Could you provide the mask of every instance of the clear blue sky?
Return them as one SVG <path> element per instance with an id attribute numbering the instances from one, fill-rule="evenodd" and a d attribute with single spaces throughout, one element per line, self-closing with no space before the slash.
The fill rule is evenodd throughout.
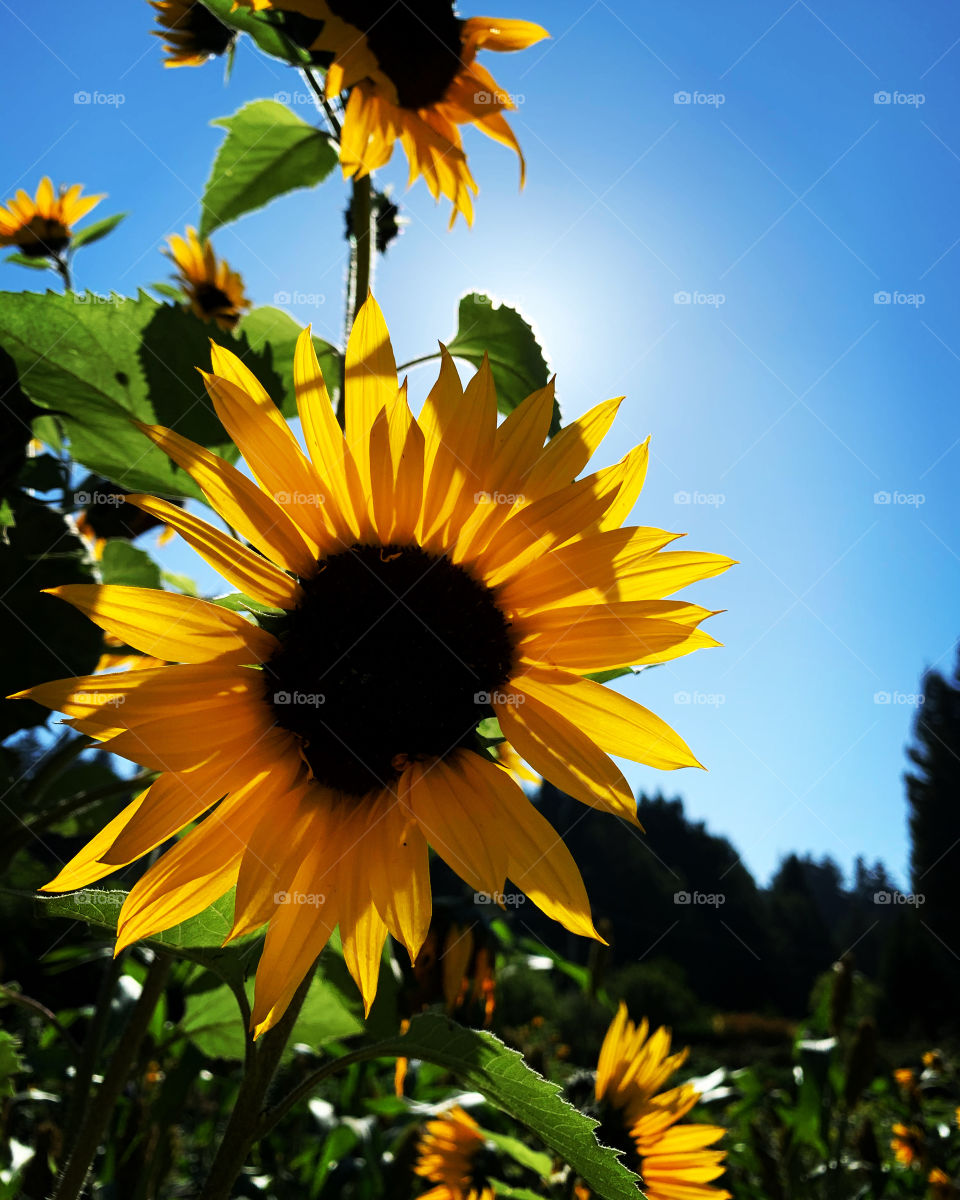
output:
<path id="1" fill-rule="evenodd" d="M 712 624 L 726 648 L 697 654 L 632 681 L 628 690 L 676 725 L 711 771 L 668 776 L 630 767 L 635 785 L 684 795 L 690 813 L 731 838 L 761 880 L 788 850 L 830 853 L 847 869 L 857 853 L 881 858 L 902 878 L 907 857 L 902 756 L 923 668 L 951 669 L 960 627 L 960 540 L 956 483 L 960 455 L 958 266 L 960 262 L 960 10 L 941 2 L 916 8 L 881 0 L 834 5 L 734 3 L 639 4 L 576 0 L 506 0 L 489 11 L 541 21 L 555 36 L 524 54 L 484 59 L 504 86 L 523 100 L 513 122 L 528 158 L 529 183 L 521 197 L 511 153 L 467 131 L 470 159 L 481 185 L 476 226 L 450 233 L 422 183 L 402 199 L 409 227 L 377 271 L 376 286 L 402 362 L 451 334 L 459 294 L 479 287 L 523 308 L 541 333 L 568 419 L 612 394 L 629 396 L 603 455 L 610 462 L 647 433 L 654 434 L 652 468 L 635 520 L 689 532 L 688 546 L 728 553 L 743 565 L 690 591 L 690 598 L 727 612 Z M 126 208 L 132 215 L 111 238 L 77 257 L 79 285 L 128 293 L 167 274 L 157 246 L 198 215 L 198 197 L 222 133 L 208 124 L 254 97 L 305 93 L 295 74 L 242 46 L 228 87 L 221 64 L 164 72 L 146 0 L 86 8 L 12 0 L 3 8 L 5 120 L 0 192 L 34 187 L 42 174 L 111 194 L 97 214 Z M 216 247 L 242 272 L 255 302 L 272 303 L 277 292 L 318 294 L 324 302 L 292 309 L 321 335 L 338 341 L 341 321 L 343 186 L 332 178 L 319 192 L 294 194 L 216 234 Z M 37 287 L 33 273 L 0 265 L 0 287 Z M 406 168 L 398 155 L 379 179 L 403 192 Z M 80 91 L 123 95 L 122 105 L 73 103 Z M 875 304 L 877 292 L 923 297 L 922 303 Z M 715 297 L 714 303 L 675 303 L 676 293 Z M 194 563 L 181 546 L 170 560 L 177 570 Z M 876 492 L 923 502 L 875 503 Z M 410 379 L 422 396 L 429 368 Z"/>

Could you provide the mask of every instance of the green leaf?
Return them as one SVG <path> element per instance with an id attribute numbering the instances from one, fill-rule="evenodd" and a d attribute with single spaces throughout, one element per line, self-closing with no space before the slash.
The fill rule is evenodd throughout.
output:
<path id="1" fill-rule="evenodd" d="M 284 616 L 284 610 L 270 606 L 249 597 L 242 593 L 233 593 L 215 598 L 211 602 L 235 612 L 250 612 L 258 615 L 269 616 Z"/>
<path id="2" fill-rule="evenodd" d="M 549 1155 L 535 1150 L 516 1138 L 503 1134 L 483 1129 L 484 1137 L 491 1142 L 502 1152 L 524 1167 L 545 1179 L 549 1177 L 552 1171 L 552 1161 Z"/>
<path id="3" fill-rule="evenodd" d="M 438 1014 L 415 1015 L 406 1034 L 372 1046 L 379 1054 L 420 1059 L 443 1067 L 455 1074 L 459 1081 L 482 1093 L 489 1101 L 530 1130 L 575 1171 L 597 1195 L 607 1200 L 637 1200 L 639 1180 L 621 1162 L 617 1151 L 599 1144 L 595 1134 L 598 1122 L 573 1108 L 561 1095 L 559 1084 L 546 1080 L 526 1065 L 520 1053 L 508 1048 L 493 1035 L 483 1031 L 467 1029 Z"/>
<path id="4" fill-rule="evenodd" d="M 118 213 L 98 221 L 73 234 L 71 240 L 71 248 L 75 249 L 81 246 L 91 244 L 101 239 L 111 232 L 129 214 L 125 213 Z"/>
<path id="5" fill-rule="evenodd" d="M 210 338 L 240 355 L 269 392 L 282 391 L 279 379 L 267 366 L 262 354 L 251 350 L 244 336 L 236 337 L 202 321 L 185 309 L 161 303 L 141 292 L 137 299 L 88 293 L 64 294 L 0 293 L 0 345 L 15 362 L 25 392 L 35 404 L 58 414 L 70 444 L 72 457 L 88 469 L 132 491 L 144 491 L 172 497 L 203 497 L 187 473 L 173 463 L 132 424 L 131 418 L 164 425 L 232 460 L 238 455 L 219 422 L 197 369 L 210 363 Z"/>
<path id="6" fill-rule="evenodd" d="M 44 257 L 38 258 L 19 253 L 14 253 L 7 256 L 5 262 L 41 270 L 50 269 L 50 260 Z"/>
<path id="7" fill-rule="evenodd" d="M 260 353 L 282 382 L 282 394 L 270 396 L 287 417 L 297 416 L 293 378 L 293 364 L 295 347 L 302 328 L 288 313 L 268 305 L 254 309 L 243 317 L 238 325 L 238 331 L 246 336 L 251 349 Z M 336 405 L 340 389 L 342 355 L 338 348 L 314 335 L 313 342 L 332 404 Z"/>
<path id="8" fill-rule="evenodd" d="M 202 198 L 201 236 L 206 237 L 219 227 L 265 205 L 278 196 L 299 188 L 312 186 L 321 182 L 330 174 L 338 160 L 337 150 L 327 135 L 309 124 L 283 105 L 273 100 L 259 100 L 247 104 L 232 116 L 218 119 L 211 123 L 227 128 L 228 134 L 217 155 Z"/>
<path id="9" fill-rule="evenodd" d="M 457 332 L 446 347 L 452 355 L 468 361 L 478 369 L 487 352 L 497 391 L 498 407 L 505 415 L 517 407 L 530 393 L 546 386 L 548 379 L 548 367 L 541 348 L 531 326 L 517 310 L 505 304 L 495 304 L 491 297 L 482 293 L 469 293 L 460 299 Z M 555 405 L 551 434 L 560 428 L 559 405 Z"/>
<path id="10" fill-rule="evenodd" d="M 26 1070 L 25 1065 L 19 1054 L 19 1040 L 9 1031 L 0 1030 L 0 1098 L 7 1098 L 14 1094 L 14 1077 Z"/>
<path id="11" fill-rule="evenodd" d="M 495 1195 L 505 1197 L 509 1200 L 541 1200 L 540 1194 L 524 1187 L 515 1187 L 493 1178 L 490 1182 Z"/>
<path id="12" fill-rule="evenodd" d="M 113 538 L 106 542 L 100 562 L 101 575 L 103 583 L 159 589 L 162 585 L 160 569 L 147 552 L 134 546 L 127 540 L 120 538 Z"/>
<path id="13" fill-rule="evenodd" d="M 192 597 L 199 597 L 199 591 L 196 582 L 190 577 L 184 574 L 161 570 L 161 581 L 173 590 Z"/>
<path id="14" fill-rule="evenodd" d="M 300 50 L 284 37 L 268 16 L 235 6 L 235 0 L 204 0 L 205 7 L 211 11 L 222 23 L 235 30 L 249 34 L 261 50 L 273 56 L 297 65 L 309 64 L 309 55 Z"/>
<path id="15" fill-rule="evenodd" d="M 0 529 L 6 529 L 15 526 L 16 520 L 14 512 L 11 503 L 5 498 L 0 501 Z"/>
<path id="16" fill-rule="evenodd" d="M 180 924 L 142 940 L 152 947 L 201 964 L 213 971 L 233 987 L 242 986 L 246 963 L 260 942 L 255 936 L 239 940 L 224 948 L 222 943 L 232 927 L 234 907 L 234 891 L 232 890 L 201 913 Z M 115 935 L 119 913 L 127 895 L 125 891 L 90 887 L 77 892 L 35 899 L 41 916 L 79 920 Z"/>

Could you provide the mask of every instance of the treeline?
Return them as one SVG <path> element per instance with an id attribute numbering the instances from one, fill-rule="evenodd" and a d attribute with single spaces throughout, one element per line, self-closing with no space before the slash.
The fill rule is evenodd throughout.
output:
<path id="1" fill-rule="evenodd" d="M 547 784 L 541 789 L 540 807 L 571 847 L 584 876 L 595 914 L 611 944 L 607 966 L 620 988 L 647 990 L 642 1002 L 675 1022 L 692 1006 L 726 1012 L 746 1012 L 798 1018 L 808 1012 L 814 983 L 845 953 L 851 953 L 856 967 L 877 989 L 876 1011 L 881 1027 L 904 1036 L 932 1037 L 960 1031 L 960 728 L 960 680 L 929 671 L 923 682 L 924 704 L 918 709 L 905 784 L 909 814 L 911 879 L 908 883 L 893 881 L 883 864 L 856 859 L 850 882 L 830 857 L 786 856 L 767 888 L 758 886 L 731 843 L 686 817 L 681 799 L 641 797 L 638 808 L 644 835 L 582 806 Z M 527 903 L 512 918 L 512 928 L 538 938 L 573 960 L 585 962 L 590 949 L 578 938 L 569 937 Z"/>

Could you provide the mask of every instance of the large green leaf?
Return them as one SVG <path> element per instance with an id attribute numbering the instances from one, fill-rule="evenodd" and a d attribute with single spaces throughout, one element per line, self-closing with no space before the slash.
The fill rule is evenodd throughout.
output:
<path id="1" fill-rule="evenodd" d="M 276 197 L 293 190 L 318 184 L 328 176 L 338 161 L 337 150 L 327 135 L 303 120 L 288 108 L 274 100 L 258 100 L 247 104 L 232 116 L 218 119 L 212 123 L 227 128 L 227 136 L 217 154 L 202 200 L 201 234 L 205 237 L 217 228 L 263 206 Z"/>
<path id="2" fill-rule="evenodd" d="M 137 299 L 88 293 L 64 294 L 0 293 L 0 345 L 15 361 L 24 391 L 35 404 L 57 413 L 68 437 L 74 460 L 129 490 L 153 492 L 172 497 L 201 496 L 194 482 L 132 425 L 131 418 L 170 426 L 185 436 L 233 460 L 238 453 L 218 421 L 197 369 L 210 363 L 210 337 L 240 354 L 269 391 L 283 391 L 261 352 L 252 352 L 244 337 L 235 338 L 180 307 L 162 304 L 141 292 Z"/>
<path id="3" fill-rule="evenodd" d="M 160 568 L 147 552 L 133 545 L 121 538 L 112 538 L 106 542 L 100 562 L 102 582 L 106 584 L 158 589 L 162 588 L 162 581 Z"/>
<path id="4" fill-rule="evenodd" d="M 245 1054 L 246 1040 L 236 998 L 229 987 L 221 987 L 188 996 L 180 1029 L 206 1056 L 242 1060 Z M 313 1048 L 364 1032 L 363 1022 L 350 1008 L 337 988 L 319 974 L 313 979 L 290 1037 L 286 1056 L 293 1055 L 295 1045 L 302 1044 Z M 248 1002 L 253 1003 L 253 980 L 246 983 Z"/>
<path id="5" fill-rule="evenodd" d="M 505 304 L 497 304 L 486 294 L 473 292 L 460 299 L 457 331 L 447 347 L 452 355 L 466 360 L 478 368 L 487 352 L 496 386 L 498 403 L 501 412 L 509 413 L 532 392 L 545 386 L 548 381 L 548 367 L 541 348 L 530 324 L 517 310 Z M 555 405 L 552 434 L 559 429 L 560 419 L 559 407 Z"/>
<path id="6" fill-rule="evenodd" d="M 249 936 L 223 948 L 222 943 L 233 925 L 234 895 L 232 890 L 195 917 L 143 940 L 155 948 L 204 965 L 225 980 L 234 988 L 242 985 L 246 966 L 259 944 L 259 938 Z M 89 887 L 80 891 L 37 899 L 41 916 L 79 920 L 115 935 L 118 916 L 127 895 L 123 890 Z"/>
<path id="7" fill-rule="evenodd" d="M 559 1085 L 541 1077 L 526 1065 L 520 1053 L 507 1047 L 490 1033 L 464 1028 L 440 1014 L 423 1014 L 413 1018 L 408 1033 L 372 1047 L 380 1053 L 424 1060 L 444 1067 L 535 1134 L 550 1149 L 563 1159 L 602 1200 L 637 1200 L 639 1180 L 621 1162 L 617 1151 L 599 1145 L 594 1132 L 599 1123 L 577 1110 L 561 1097 Z"/>
<path id="8" fill-rule="evenodd" d="M 270 306 L 263 306 L 254 309 L 242 318 L 238 326 L 252 350 L 261 352 L 266 363 L 282 381 L 282 394 L 271 396 L 288 418 L 297 414 L 293 381 L 293 361 L 296 342 L 303 328 L 288 313 Z M 314 335 L 313 342 L 331 401 L 335 406 L 339 394 L 342 356 L 339 349 Z"/>

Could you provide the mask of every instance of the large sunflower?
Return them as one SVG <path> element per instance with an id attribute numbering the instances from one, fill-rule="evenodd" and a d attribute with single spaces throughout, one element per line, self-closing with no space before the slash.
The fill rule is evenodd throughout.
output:
<path id="1" fill-rule="evenodd" d="M 329 99 L 351 89 L 344 116 L 340 155 L 345 177 L 360 177 L 388 163 L 398 139 L 409 161 L 411 183 L 422 175 L 435 199 L 443 195 L 453 203 L 452 225 L 459 211 L 472 224 L 473 199 L 478 190 L 463 151 L 459 125 L 472 124 L 489 137 L 513 148 L 520 158 L 522 186 L 524 165 L 518 141 L 503 114 L 516 105 L 475 57 L 479 50 L 512 51 L 523 49 L 550 35 L 540 26 L 526 21 L 455 17 L 451 0 L 421 0 L 411 4 L 377 0 L 349 3 L 345 0 L 240 0 L 255 9 L 281 9 L 323 23 L 311 32 L 309 49 L 332 56 L 325 82 Z"/>
<path id="2" fill-rule="evenodd" d="M 435 1120 L 428 1122 L 417 1148 L 419 1154 L 413 1171 L 436 1185 L 421 1196 L 419 1200 L 495 1200 L 495 1192 L 486 1172 L 496 1159 L 479 1126 L 461 1107 L 455 1106 Z"/>
<path id="3" fill-rule="evenodd" d="M 234 32 L 221 22 L 205 5 L 194 0 L 149 0 L 157 12 L 156 20 L 160 28 L 151 32 L 164 39 L 164 67 L 195 66 L 203 65 L 211 56 L 221 55 L 229 49 L 235 36 Z"/>
<path id="4" fill-rule="evenodd" d="M 209 240 L 201 240 L 194 228 L 188 227 L 185 238 L 174 234 L 168 237 L 169 248 L 166 252 L 177 268 L 177 278 L 184 290 L 195 315 L 206 321 L 214 320 L 221 329 L 229 330 L 235 327 L 245 309 L 250 307 L 241 277 L 224 259 L 218 259 Z"/>
<path id="5" fill-rule="evenodd" d="M 146 435 L 194 478 L 212 506 L 250 547 L 168 502 L 141 495 L 128 500 L 170 525 L 237 589 L 278 613 L 261 627 L 228 608 L 179 594 L 120 586 L 65 586 L 54 591 L 132 647 L 174 665 L 116 676 L 61 680 L 20 693 L 63 713 L 107 748 L 164 774 L 116 817 L 46 888 L 58 892 L 88 885 L 145 854 L 206 814 L 210 814 L 152 866 L 130 892 L 119 918 L 119 947 L 195 915 L 236 884 L 234 938 L 269 923 L 257 977 L 253 1022 L 259 1032 L 273 1025 L 338 923 L 346 962 L 370 1007 L 388 930 L 416 957 L 431 923 L 428 843 L 475 891 L 501 895 L 507 876 L 545 912 L 578 934 L 597 937 L 576 864 L 555 832 L 475 734 L 478 722 L 494 715 L 516 751 L 545 777 L 584 803 L 636 822 L 635 799 L 608 752 L 668 770 L 697 763 L 684 741 L 649 710 L 585 677 L 587 672 L 670 659 L 716 642 L 697 628 L 709 610 L 660 597 L 730 566 L 721 555 L 660 551 L 677 536 L 655 528 L 620 528 L 640 492 L 647 464 L 646 442 L 613 466 L 576 480 L 613 420 L 618 400 L 598 405 L 544 445 L 554 405 L 552 385 L 534 393 L 498 426 L 494 382 L 486 361 L 464 390 L 448 354 L 418 420 L 411 416 L 381 312 L 371 297 L 357 318 L 346 349 L 346 431 L 338 426 L 307 330 L 296 344 L 294 380 L 306 454 L 258 381 L 236 356 L 214 343 L 206 384 L 217 412 L 257 482 L 168 428 L 143 425 Z"/>
<path id="6" fill-rule="evenodd" d="M 39 184 L 35 199 L 22 189 L 0 209 L 0 246 L 14 247 L 21 253 L 31 258 L 48 257 L 58 258 L 68 247 L 73 233 L 73 226 L 97 205 L 105 195 L 81 197 L 82 185 L 78 184 L 55 191 L 50 177 L 44 177 Z"/>
<path id="7" fill-rule="evenodd" d="M 709 1149 L 726 1132 L 722 1127 L 679 1123 L 696 1104 L 700 1093 L 690 1084 L 660 1091 L 687 1058 L 687 1049 L 670 1054 L 671 1034 L 663 1026 L 651 1034 L 645 1018 L 638 1028 L 629 1020 L 626 1005 L 622 1004 L 608 1030 L 601 1049 L 595 1081 L 595 1096 L 601 1121 L 598 1139 L 626 1152 L 627 1165 L 641 1177 L 643 1194 L 650 1200 L 727 1200 L 732 1194 L 711 1185 L 723 1172 L 724 1151 Z"/>

